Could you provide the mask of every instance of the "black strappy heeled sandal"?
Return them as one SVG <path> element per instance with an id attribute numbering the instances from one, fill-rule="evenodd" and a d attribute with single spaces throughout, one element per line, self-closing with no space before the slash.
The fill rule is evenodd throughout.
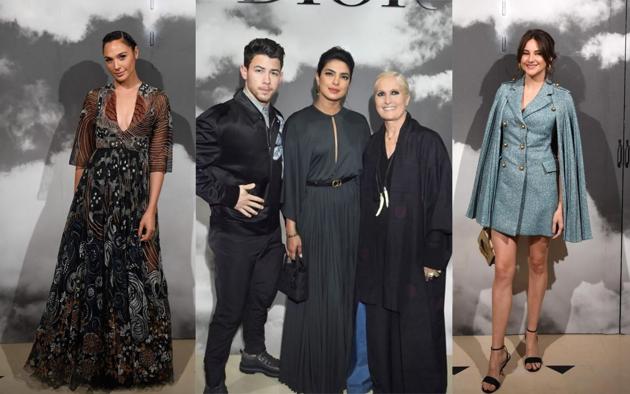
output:
<path id="1" fill-rule="evenodd" d="M 501 387 L 501 383 L 498 379 L 488 375 L 483 378 L 482 383 L 486 383 L 491 384 L 495 386 L 493 390 L 484 389 L 482 385 L 482 391 L 485 393 L 493 393 Z M 499 351 L 503 350 L 505 352 L 506 356 L 505 360 L 502 363 L 499 370 L 499 376 L 503 375 L 503 371 L 506 366 L 510 360 L 511 357 L 504 344 L 501 348 L 495 348 L 491 347 L 491 351 Z"/>
<path id="2" fill-rule="evenodd" d="M 538 356 L 533 356 L 531 357 L 526 357 L 524 361 L 525 369 L 529 372 L 535 372 L 539 371 L 542 367 L 543 363 L 542 358 Z M 527 328 L 526 330 L 527 332 L 536 334 L 536 341 L 538 341 L 537 330 L 531 330 Z M 529 369 L 525 366 L 528 364 L 536 364 L 534 363 L 539 363 L 540 365 L 538 368 L 533 365 L 531 369 Z"/>

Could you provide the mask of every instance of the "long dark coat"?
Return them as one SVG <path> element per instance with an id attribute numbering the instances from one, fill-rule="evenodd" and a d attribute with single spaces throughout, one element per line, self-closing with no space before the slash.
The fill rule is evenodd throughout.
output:
<path id="1" fill-rule="evenodd" d="M 393 311 L 404 311 L 411 307 L 416 317 L 404 328 L 416 332 L 412 345 L 403 350 L 403 364 L 414 370 L 420 380 L 446 382 L 446 350 L 444 316 L 444 277 L 429 282 L 425 281 L 423 267 L 444 270 L 450 258 L 452 241 L 451 230 L 452 226 L 451 167 L 447 150 L 439 134 L 421 125 L 408 114 L 400 132 L 392 164 L 387 227 L 378 226 L 375 215 L 379 202 L 376 178 L 379 157 L 382 153 L 383 128 L 373 135 L 364 154 L 364 171 L 361 178 L 361 223 L 357 277 L 357 287 L 359 298 L 363 303 L 378 305 Z M 382 231 L 386 232 L 385 257 L 376 252 L 384 248 L 377 245 Z"/>

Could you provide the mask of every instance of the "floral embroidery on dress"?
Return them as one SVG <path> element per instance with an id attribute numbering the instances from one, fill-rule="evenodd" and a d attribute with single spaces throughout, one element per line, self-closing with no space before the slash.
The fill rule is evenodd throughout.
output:
<path id="1" fill-rule="evenodd" d="M 168 100 L 165 94 L 144 83 L 140 86 L 131 124 L 126 131 L 120 130 L 116 118 L 114 89 L 112 84 L 88 93 L 81 114 L 70 162 L 84 169 L 72 202 L 61 241 L 57 263 L 48 299 L 26 366 L 36 377 L 54 387 L 66 384 L 73 389 L 84 383 L 93 387 L 140 386 L 171 382 L 173 377 L 171 325 L 166 281 L 161 266 L 159 234 L 157 227 L 153 239 L 142 243 L 136 232 L 149 201 L 149 176 L 152 171 L 167 172 L 171 170 L 172 156 L 172 125 Z"/>

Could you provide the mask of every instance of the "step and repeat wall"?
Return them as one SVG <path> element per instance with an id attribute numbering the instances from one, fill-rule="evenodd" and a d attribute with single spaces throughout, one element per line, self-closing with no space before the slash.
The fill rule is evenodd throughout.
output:
<path id="1" fill-rule="evenodd" d="M 367 118 L 374 132 L 381 126 L 371 100 L 374 80 L 379 73 L 388 69 L 398 70 L 406 76 L 411 84 L 412 98 L 408 110 L 419 122 L 439 132 L 448 148 L 451 144 L 452 10 L 450 1 L 434 1 L 339 0 L 314 2 L 308 1 L 197 1 L 196 99 L 197 115 L 211 106 L 230 99 L 241 86 L 238 70 L 243 61 L 243 48 L 250 40 L 260 37 L 272 38 L 285 48 L 284 80 L 274 105 L 287 117 L 296 111 L 311 104 L 313 100 L 314 75 L 319 57 L 327 49 L 338 45 L 352 53 L 356 64 L 349 94 L 345 106 L 361 113 Z M 196 250 L 195 283 L 197 318 L 197 352 L 204 352 L 208 326 L 214 306 L 213 257 L 207 246 L 207 239 L 210 210 L 204 201 L 198 197 L 196 205 Z M 270 312 L 266 328 L 268 349 L 272 354 L 279 355 L 284 313 L 284 296 L 279 293 Z M 451 302 L 451 282 L 449 278 L 447 286 L 446 314 L 450 337 Z M 242 346 L 242 339 L 239 333 L 233 342 L 232 351 L 237 352 Z"/>
<path id="2" fill-rule="evenodd" d="M 496 91 L 502 82 L 510 80 L 517 74 L 516 51 L 521 36 L 527 29 L 540 28 L 549 32 L 555 39 L 558 56 L 551 80 L 572 92 L 580 125 L 586 173 L 586 182 L 593 239 L 576 245 L 553 239 L 550 248 L 548 292 L 545 297 L 539 329 L 543 333 L 617 333 L 630 330 L 630 303 L 628 287 L 628 263 L 622 253 L 629 245 L 625 240 L 630 216 L 623 213 L 622 188 L 630 153 L 624 122 L 628 115 L 626 85 L 626 0 L 527 0 L 487 0 L 471 2 L 455 0 L 453 18 L 454 29 L 453 56 L 454 65 L 453 94 L 455 98 L 453 106 L 454 233 L 454 316 L 453 331 L 454 335 L 491 334 L 491 289 L 494 271 L 488 267 L 478 251 L 477 238 L 480 228 L 476 222 L 464 217 L 471 192 L 485 124 Z M 526 322 L 527 244 L 520 241 L 514 289 L 513 307 L 508 326 L 508 333 L 522 333 Z"/>
<path id="3" fill-rule="evenodd" d="M 40 2 L 3 1 L 0 7 L 0 181 L 0 256 L 2 271 L 0 278 L 0 342 L 31 342 L 44 308 L 57 260 L 58 248 L 73 194 L 74 167 L 68 164 L 71 148 L 83 101 L 87 91 L 104 85 L 111 79 L 104 66 L 101 48 L 103 35 L 114 30 L 125 30 L 135 38 L 140 48 L 137 70 L 141 80 L 166 91 L 171 103 L 174 129 L 173 173 L 167 174 L 159 203 L 159 212 L 163 265 L 168 284 L 174 338 L 191 338 L 195 335 L 192 266 L 192 241 L 194 208 L 194 74 L 195 0 L 173 2 L 141 0 L 112 0 L 105 2 L 72 1 Z"/>

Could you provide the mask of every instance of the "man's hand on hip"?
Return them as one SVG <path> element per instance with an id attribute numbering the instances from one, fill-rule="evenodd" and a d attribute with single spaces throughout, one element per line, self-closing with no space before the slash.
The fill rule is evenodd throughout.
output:
<path id="1" fill-rule="evenodd" d="M 248 191 L 254 189 L 256 185 L 253 183 L 243 185 L 239 185 L 240 192 L 238 200 L 234 208 L 245 216 L 249 218 L 257 215 L 259 211 L 263 209 L 264 200 L 259 197 L 249 193 Z"/>

